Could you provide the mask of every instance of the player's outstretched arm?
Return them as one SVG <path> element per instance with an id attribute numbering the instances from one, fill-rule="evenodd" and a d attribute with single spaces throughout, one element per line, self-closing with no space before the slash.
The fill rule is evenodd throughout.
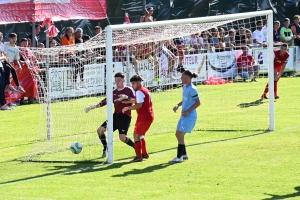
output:
<path id="1" fill-rule="evenodd" d="M 98 107 L 96 106 L 101 107 L 97 105 L 100 105 L 99 104 L 93 105 L 88 106 L 84 109 L 87 114 L 89 111 L 94 109 Z"/>
<path id="2" fill-rule="evenodd" d="M 99 108 L 106 105 L 106 98 L 97 104 L 92 105 L 88 106 L 84 109 L 87 114 L 90 110 L 96 109 L 94 108 Z"/>

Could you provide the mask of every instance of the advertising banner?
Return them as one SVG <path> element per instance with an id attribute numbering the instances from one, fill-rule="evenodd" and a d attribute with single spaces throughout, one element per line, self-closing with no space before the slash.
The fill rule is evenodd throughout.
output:
<path id="1" fill-rule="evenodd" d="M 91 65 L 84 65 L 84 80 L 85 78 L 87 88 L 83 88 L 80 84 L 80 79 L 78 75 L 77 79 L 77 83 L 80 85 L 78 90 L 74 88 L 73 73 L 73 67 L 69 67 L 49 68 L 49 74 L 50 79 L 49 90 L 51 99 L 54 99 L 68 97 L 75 97 L 100 93 L 105 93 L 105 78 L 104 80 L 105 72 L 105 64 L 95 64 Z"/>

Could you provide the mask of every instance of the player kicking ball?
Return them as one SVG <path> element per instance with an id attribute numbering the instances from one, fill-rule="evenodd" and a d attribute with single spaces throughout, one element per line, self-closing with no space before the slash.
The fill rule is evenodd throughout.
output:
<path id="1" fill-rule="evenodd" d="M 142 80 L 141 76 L 137 75 L 135 75 L 131 77 L 130 81 L 132 85 L 132 87 L 136 92 L 136 94 L 135 105 L 126 107 L 123 108 L 123 113 L 125 113 L 131 110 L 136 110 L 137 114 L 137 119 L 134 130 L 134 142 L 135 140 L 134 146 L 136 154 L 136 157 L 130 162 L 141 162 L 144 158 L 148 160 L 149 156 L 147 152 L 146 147 L 145 135 L 154 120 L 154 113 L 152 107 L 152 102 L 151 95 L 148 89 L 142 85 L 141 80 L 142 82 Z"/>
<path id="2" fill-rule="evenodd" d="M 114 111 L 113 118 L 113 131 L 118 130 L 119 132 L 119 138 L 121 141 L 134 148 L 134 143 L 127 135 L 131 120 L 131 111 L 127 110 L 126 112 L 122 112 L 122 109 L 130 104 L 131 106 L 134 101 L 134 90 L 130 87 L 124 86 L 125 80 L 125 75 L 120 72 L 115 74 L 114 79 L 115 77 L 115 83 L 117 87 L 113 92 Z M 106 139 L 105 132 L 107 128 L 107 121 L 105 121 L 97 130 L 98 135 L 101 142 L 103 146 L 103 153 L 101 158 L 107 157 L 107 143 Z M 89 106 L 84 109 L 86 113 L 93 109 L 102 107 L 107 104 L 106 98 L 97 104 Z"/>
<path id="3" fill-rule="evenodd" d="M 288 50 L 288 45 L 285 43 L 284 43 L 281 45 L 279 50 L 274 50 L 274 95 L 275 99 L 279 99 L 279 97 L 277 91 L 277 84 L 284 71 L 290 55 L 287 50 Z M 262 101 L 263 99 L 267 99 L 269 98 L 265 95 L 268 93 L 269 89 L 269 87 L 267 83 L 263 94 L 261 97 Z"/>
<path id="4" fill-rule="evenodd" d="M 198 92 L 196 86 L 192 84 L 192 78 L 196 78 L 199 75 L 188 70 L 187 70 L 182 73 L 181 81 L 182 79 L 183 88 L 182 97 L 182 101 L 176 105 L 173 109 L 175 113 L 179 107 L 182 106 L 182 110 L 180 118 L 177 125 L 176 134 L 175 134 L 178 141 L 177 154 L 177 155 L 174 159 L 169 162 L 172 163 L 179 163 L 183 161 L 188 159 L 188 157 L 185 144 L 184 137 L 186 133 L 191 133 L 195 126 L 197 119 L 197 115 L 196 108 L 200 106 L 200 100 L 198 94 Z"/>

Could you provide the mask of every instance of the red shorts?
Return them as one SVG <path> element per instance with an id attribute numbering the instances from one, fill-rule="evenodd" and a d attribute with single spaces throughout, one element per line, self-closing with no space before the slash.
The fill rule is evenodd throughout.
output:
<path id="1" fill-rule="evenodd" d="M 275 67 L 274 70 L 275 68 L 275 72 L 280 73 L 281 69 L 281 67 Z"/>
<path id="2" fill-rule="evenodd" d="M 145 135 L 146 133 L 150 127 L 153 121 L 145 121 L 139 122 L 137 121 L 135 125 L 134 132 L 136 134 L 141 135 Z"/>

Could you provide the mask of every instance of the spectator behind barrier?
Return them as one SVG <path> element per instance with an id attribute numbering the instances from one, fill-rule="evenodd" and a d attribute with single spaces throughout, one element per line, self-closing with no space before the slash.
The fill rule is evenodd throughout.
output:
<path id="1" fill-rule="evenodd" d="M 253 43 L 253 47 L 265 47 L 269 46 L 267 44 L 267 39 L 266 39 L 264 34 L 262 30 L 262 22 L 263 21 L 259 20 L 256 23 L 256 30 L 253 32 L 252 37 L 253 41 L 252 41 Z"/>
<path id="2" fill-rule="evenodd" d="M 225 47 L 226 45 L 225 49 L 226 51 L 230 51 L 235 49 L 235 32 L 234 30 L 230 30 L 228 34 L 228 35 L 225 36 Z"/>
<path id="3" fill-rule="evenodd" d="M 291 21 L 287 18 L 285 18 L 284 21 L 283 27 L 281 27 L 280 32 L 280 34 L 282 42 L 289 44 L 287 45 L 292 45 L 294 37 L 293 38 L 293 33 L 291 29 L 289 28 L 290 22 Z"/>
<path id="4" fill-rule="evenodd" d="M 259 65 L 255 65 L 255 61 L 252 55 L 247 53 L 249 49 L 247 46 L 243 46 L 242 49 L 243 53 L 238 57 L 237 62 L 237 66 L 238 74 L 243 78 L 243 82 L 247 82 L 246 81 L 253 73 L 254 71 L 254 75 L 251 81 L 256 82 L 257 82 L 256 78 L 258 74 L 259 69 Z"/>
<path id="5" fill-rule="evenodd" d="M 296 46 L 300 46 L 300 30 L 299 19 L 299 15 L 295 15 L 293 18 L 293 21 L 294 23 L 290 25 L 290 29 L 292 30 L 294 38 L 295 38 L 294 41 L 294 45 Z"/>
<path id="6" fill-rule="evenodd" d="M 278 21 L 274 21 L 273 30 L 273 40 L 274 46 L 278 46 L 282 44 L 281 38 L 280 35 L 280 28 L 279 30 L 280 26 L 280 22 Z"/>

